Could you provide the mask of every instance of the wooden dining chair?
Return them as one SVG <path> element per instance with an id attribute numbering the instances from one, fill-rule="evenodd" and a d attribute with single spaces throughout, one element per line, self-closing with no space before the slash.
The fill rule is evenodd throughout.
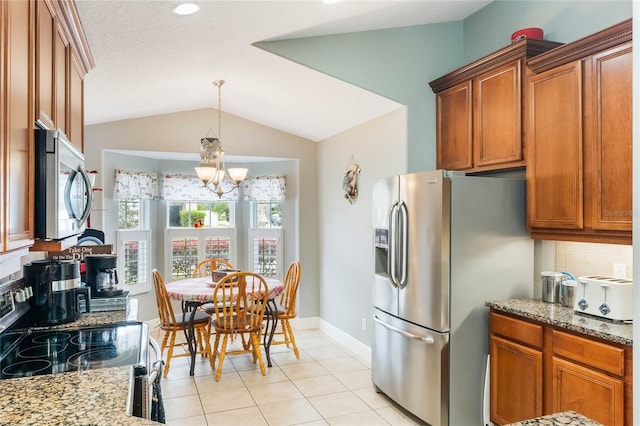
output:
<path id="1" fill-rule="evenodd" d="M 233 269 L 232 264 L 226 260 L 217 258 L 209 258 L 211 259 L 206 259 L 198 263 L 195 268 L 192 275 L 194 278 L 197 277 L 211 276 L 211 272 L 220 268 L 227 269 Z"/>
<path id="2" fill-rule="evenodd" d="M 280 323 L 282 332 L 276 332 L 275 335 L 282 335 L 282 340 L 273 340 L 270 344 L 285 344 L 288 348 L 290 343 L 293 348 L 295 356 L 299 359 L 299 351 L 295 341 L 293 330 L 289 321 L 297 316 L 296 309 L 296 305 L 297 293 L 299 285 L 301 270 L 300 262 L 294 261 L 290 264 L 285 276 L 284 283 L 285 289 L 280 298 L 277 308 L 277 319 Z M 266 315 L 272 315 L 269 311 Z"/>
<path id="3" fill-rule="evenodd" d="M 176 343 L 176 333 L 180 331 L 188 332 L 190 312 L 182 313 L 176 317 L 161 274 L 157 270 L 153 270 L 153 279 L 159 315 L 160 325 L 160 329 L 164 331 L 164 335 L 161 344 L 161 357 L 164 352 L 164 348 L 168 348 L 166 363 L 164 369 L 164 377 L 166 378 L 169 371 L 171 359 L 175 357 L 191 356 L 186 343 Z M 211 318 L 206 313 L 200 312 L 195 312 L 194 323 L 194 332 L 196 339 L 198 351 L 202 356 L 207 356 L 211 357 L 211 348 L 209 340 L 209 335 L 206 331 Z M 174 347 L 179 347 L 184 349 L 184 353 L 174 354 Z"/>
<path id="4" fill-rule="evenodd" d="M 233 265 L 227 260 L 216 258 L 209 258 L 211 259 L 206 259 L 198 263 L 195 268 L 192 275 L 194 278 L 211 276 L 212 271 L 217 270 L 221 268 L 226 269 L 233 269 Z M 214 307 L 213 303 L 206 303 L 197 308 L 200 310 L 207 313 L 212 321 L 214 312 Z M 208 335 L 211 335 L 211 321 L 207 329 Z"/>
<path id="5" fill-rule="evenodd" d="M 266 369 L 262 357 L 260 346 L 260 338 L 266 305 L 268 298 L 268 287 L 264 277 L 251 272 L 237 272 L 226 276 L 218 282 L 213 292 L 214 315 L 212 326 L 216 335 L 213 350 L 213 354 L 210 360 L 212 369 L 215 369 L 215 362 L 217 357 L 218 363 L 215 378 L 216 382 L 220 380 L 224 360 L 227 355 L 246 353 L 252 353 L 254 361 L 258 360 L 262 376 L 266 375 Z M 235 339 L 239 334 L 242 338 L 240 349 L 228 350 L 229 338 Z M 247 335 L 248 339 L 243 338 Z"/>

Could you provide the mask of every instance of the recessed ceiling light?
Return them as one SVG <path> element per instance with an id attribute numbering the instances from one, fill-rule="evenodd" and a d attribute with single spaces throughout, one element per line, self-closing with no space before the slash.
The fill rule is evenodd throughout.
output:
<path id="1" fill-rule="evenodd" d="M 199 6 L 193 3 L 184 3 L 177 6 L 173 9 L 173 13 L 174 13 L 178 15 L 189 15 L 194 13 L 198 11 L 199 10 Z"/>

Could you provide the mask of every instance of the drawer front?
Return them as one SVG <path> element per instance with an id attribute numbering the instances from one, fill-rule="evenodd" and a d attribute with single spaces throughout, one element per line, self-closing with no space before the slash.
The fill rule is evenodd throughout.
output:
<path id="1" fill-rule="evenodd" d="M 557 330 L 553 330 L 552 335 L 553 354 L 573 360 L 598 369 L 620 376 L 624 376 L 624 349 L 622 348 L 566 333 Z"/>
<path id="2" fill-rule="evenodd" d="M 495 312 L 491 312 L 490 320 L 491 334 L 502 336 L 509 339 L 532 347 L 541 349 L 543 346 L 543 327 L 540 325 L 499 314 Z"/>

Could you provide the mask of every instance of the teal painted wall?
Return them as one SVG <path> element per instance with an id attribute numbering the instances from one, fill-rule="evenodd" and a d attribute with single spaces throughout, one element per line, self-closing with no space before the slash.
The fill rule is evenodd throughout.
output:
<path id="1" fill-rule="evenodd" d="M 630 18 L 632 14 L 632 1 L 540 1 L 494 0 L 495 1 L 464 20 L 464 53 L 465 63 L 471 62 L 510 43 L 512 33 L 517 30 L 532 27 L 538 27 L 544 29 L 544 39 L 566 43 L 579 39 Z"/>
<path id="2" fill-rule="evenodd" d="M 444 74 L 509 44 L 511 34 L 518 29 L 535 26 L 543 28 L 547 39 L 563 42 L 573 41 L 627 19 L 632 16 L 632 1 L 544 1 L 496 0 L 463 21 L 372 31 L 257 43 L 258 47 L 357 86 L 407 105 L 407 172 L 435 169 L 435 97 L 428 86 L 428 82 Z"/>
<path id="3" fill-rule="evenodd" d="M 408 136 L 408 171 L 434 169 L 435 163 L 435 97 L 427 83 L 463 63 L 462 21 L 448 23 L 391 29 L 258 43 L 259 47 L 382 96 L 392 99 L 407 106 Z M 389 141 L 390 147 L 393 148 L 393 141 Z"/>

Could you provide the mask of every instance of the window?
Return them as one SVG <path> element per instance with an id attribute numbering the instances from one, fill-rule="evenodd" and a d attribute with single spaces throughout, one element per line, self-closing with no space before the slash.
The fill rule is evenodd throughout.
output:
<path id="1" fill-rule="evenodd" d="M 267 277 L 282 278 L 283 274 L 282 270 L 283 266 L 282 251 L 282 229 L 275 228 L 269 229 L 254 228 L 249 231 L 250 263 L 250 269 L 254 272 Z"/>
<path id="2" fill-rule="evenodd" d="M 150 290 L 150 253 L 151 231 L 147 230 L 118 230 L 117 237 L 118 269 L 120 272 L 119 281 L 123 289 L 133 294 L 145 292 Z"/>
<path id="3" fill-rule="evenodd" d="M 140 204 L 140 200 L 119 200 L 118 205 L 118 229 L 140 229 L 141 227 Z"/>
<path id="4" fill-rule="evenodd" d="M 234 227 L 235 203 L 228 201 L 171 201 L 167 203 L 168 210 L 167 215 L 168 219 L 166 235 L 168 243 L 165 258 L 170 260 L 167 264 L 165 275 L 177 279 L 186 278 L 191 276 L 198 262 L 210 258 L 218 258 L 229 261 L 232 265 L 236 265 L 236 231 Z"/>
<path id="5" fill-rule="evenodd" d="M 278 278 L 282 277 L 283 260 L 282 259 L 282 203 L 274 201 L 251 201 L 252 211 L 251 217 L 252 227 L 249 231 L 249 262 L 251 270 L 262 275 L 269 277 Z"/>
<path id="6" fill-rule="evenodd" d="M 255 219 L 253 221 L 255 228 L 282 228 L 281 202 L 263 202 L 257 201 L 252 204 L 254 204 L 253 215 Z"/>
<path id="7" fill-rule="evenodd" d="M 132 295 L 150 291 L 151 287 L 150 275 L 151 253 L 151 234 L 148 214 L 150 202 L 158 197 L 158 181 L 156 172 L 122 170 L 118 169 L 115 176 L 114 195 L 118 203 L 118 230 L 116 236 L 116 251 L 118 255 L 118 269 L 119 281 L 123 283 L 123 288 Z"/>
<path id="8" fill-rule="evenodd" d="M 191 277 L 198 262 L 210 258 L 218 258 L 226 260 L 236 266 L 236 228 L 167 228 L 166 233 L 166 239 L 169 243 L 166 247 L 165 259 L 169 259 L 165 275 L 177 279 Z"/>
<path id="9" fill-rule="evenodd" d="M 283 274 L 283 228 L 282 203 L 285 199 L 286 187 L 284 176 L 258 176 L 250 179 L 247 185 L 245 185 L 244 200 L 251 202 L 251 227 L 249 231 L 248 254 L 250 270 L 268 277 L 281 278 Z"/>
<path id="10" fill-rule="evenodd" d="M 132 295 L 150 291 L 151 231 L 145 228 L 148 221 L 145 216 L 147 201 L 141 200 L 118 200 L 118 228 L 116 239 L 116 251 L 118 255 L 118 268 L 119 280 L 124 290 L 129 291 Z"/>
<path id="11" fill-rule="evenodd" d="M 168 203 L 168 227 L 190 228 L 191 227 L 203 227 L 226 228 L 234 226 L 234 203 L 226 201 L 215 202 L 205 201 L 172 201 Z"/>

